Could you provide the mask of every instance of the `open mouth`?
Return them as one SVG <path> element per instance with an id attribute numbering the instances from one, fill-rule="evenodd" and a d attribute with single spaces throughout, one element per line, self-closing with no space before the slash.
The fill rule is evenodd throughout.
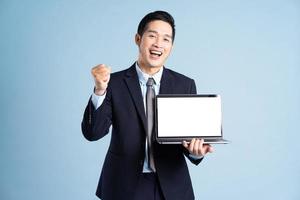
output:
<path id="1" fill-rule="evenodd" d="M 150 51 L 151 56 L 158 57 L 159 57 L 163 54 L 162 53 L 161 51 L 151 50 Z"/>

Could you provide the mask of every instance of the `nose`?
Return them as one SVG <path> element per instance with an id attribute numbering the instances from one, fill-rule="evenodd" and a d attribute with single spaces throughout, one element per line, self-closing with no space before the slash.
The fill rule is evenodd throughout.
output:
<path id="1" fill-rule="evenodd" d="M 163 46 L 163 38 L 161 37 L 157 37 L 155 41 L 154 46 L 157 48 L 162 48 Z"/>

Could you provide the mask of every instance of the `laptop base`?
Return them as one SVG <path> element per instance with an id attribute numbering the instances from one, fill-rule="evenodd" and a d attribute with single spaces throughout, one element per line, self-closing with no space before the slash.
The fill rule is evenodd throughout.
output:
<path id="1" fill-rule="evenodd" d="M 230 141 L 222 139 L 204 139 L 204 144 L 229 144 L 230 142 Z M 179 141 L 173 141 L 175 140 L 171 141 L 163 141 L 159 140 L 161 141 L 156 141 L 160 144 L 182 144 L 183 140 Z M 191 141 L 187 140 L 186 139 L 187 143 L 191 143 L 189 142 Z"/>

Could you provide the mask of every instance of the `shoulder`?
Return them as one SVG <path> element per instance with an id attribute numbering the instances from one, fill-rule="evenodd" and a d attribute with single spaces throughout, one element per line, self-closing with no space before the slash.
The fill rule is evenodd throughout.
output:
<path id="1" fill-rule="evenodd" d="M 136 71 L 134 66 L 132 66 L 128 68 L 127 69 L 115 72 L 111 74 L 111 80 L 118 80 L 122 79 L 127 76 L 135 75 Z"/>
<path id="2" fill-rule="evenodd" d="M 115 78 L 124 77 L 125 76 L 127 72 L 130 68 L 127 69 L 115 72 L 114 72 L 110 75 Z"/>
<path id="3" fill-rule="evenodd" d="M 165 67 L 164 69 L 164 73 L 168 76 L 172 77 L 173 79 L 185 81 L 194 81 L 193 79 L 187 76 L 177 72 Z"/>
<path id="4" fill-rule="evenodd" d="M 197 93 L 195 81 L 193 79 L 186 76 L 180 73 L 174 71 L 167 68 L 165 68 L 163 74 L 161 84 L 164 85 L 170 85 L 167 87 L 173 88 L 173 92 L 176 93 L 181 94 L 195 94 Z"/>

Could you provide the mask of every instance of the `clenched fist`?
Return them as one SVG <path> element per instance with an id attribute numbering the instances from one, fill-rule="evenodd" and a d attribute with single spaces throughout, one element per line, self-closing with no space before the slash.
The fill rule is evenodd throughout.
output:
<path id="1" fill-rule="evenodd" d="M 92 68 L 91 72 L 94 78 L 95 84 L 95 94 L 97 95 L 101 95 L 105 94 L 110 78 L 111 68 L 104 64 L 100 64 Z"/>

